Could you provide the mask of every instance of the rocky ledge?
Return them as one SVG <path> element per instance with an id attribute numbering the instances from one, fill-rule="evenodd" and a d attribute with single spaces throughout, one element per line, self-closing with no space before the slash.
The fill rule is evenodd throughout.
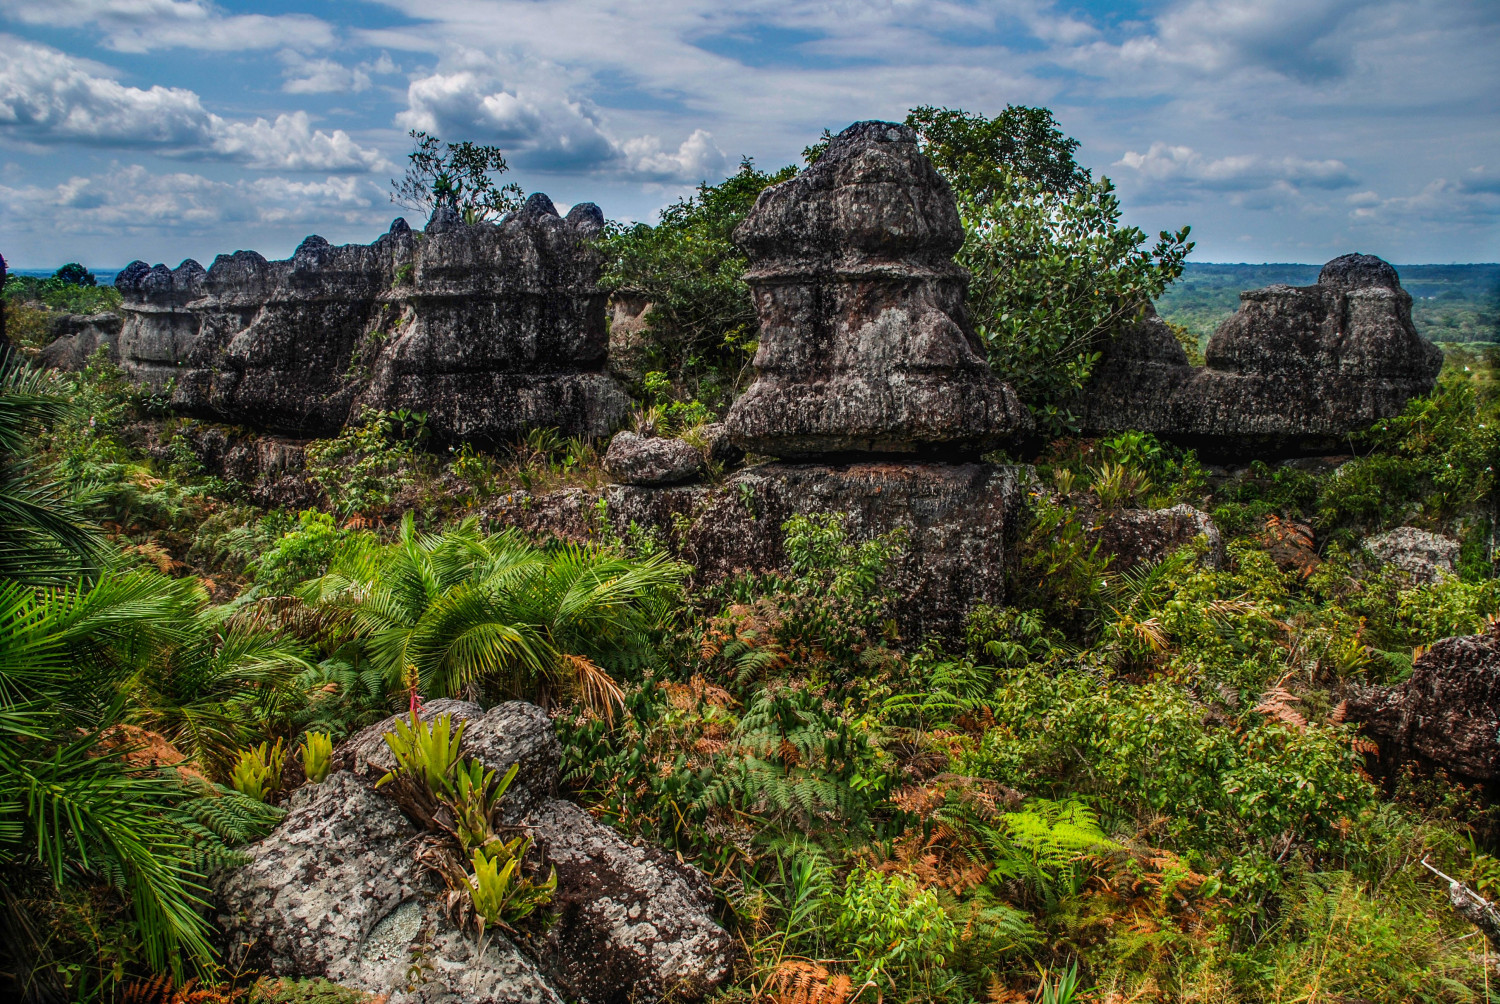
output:
<path id="1" fill-rule="evenodd" d="M 1137 428 L 1214 453 L 1326 453 L 1345 445 L 1348 435 L 1401 412 L 1410 398 L 1431 391 L 1442 362 L 1442 352 L 1418 333 L 1411 321 L 1411 301 L 1394 268 L 1375 256 L 1351 254 L 1327 262 L 1313 287 L 1275 286 L 1242 293 L 1240 310 L 1221 324 L 1207 345 L 1204 367 L 1194 367 L 1170 329 L 1151 309 L 1115 337 L 1075 407 L 1087 432 L 1098 433 Z"/>
<path id="2" fill-rule="evenodd" d="M 432 701 L 422 713 L 427 720 L 444 713 L 467 723 L 461 752 L 502 773 L 518 763 L 518 775 L 506 797 L 507 820 L 532 836 L 535 868 L 556 867 L 555 921 L 545 930 L 514 938 L 492 932 L 482 953 L 474 935 L 459 928 L 445 907 L 440 883 L 418 862 L 423 836 L 372 783 L 391 764 L 381 736 L 395 725 L 393 717 L 353 737 L 334 754 L 341 769 L 293 794 L 288 815 L 269 836 L 249 848 L 251 863 L 218 876 L 215 889 L 232 962 L 252 961 L 283 977 L 322 977 L 389 998 L 392 1004 L 462 1001 L 466 1004 L 561 1004 L 562 1000 L 606 1004 L 662 999 L 693 1000 L 710 993 L 728 977 L 733 955 L 732 940 L 712 917 L 712 889 L 704 875 L 659 849 L 634 845 L 578 807 L 555 797 L 561 751 L 546 715 L 537 707 L 512 701 L 487 711 L 462 701 Z"/>

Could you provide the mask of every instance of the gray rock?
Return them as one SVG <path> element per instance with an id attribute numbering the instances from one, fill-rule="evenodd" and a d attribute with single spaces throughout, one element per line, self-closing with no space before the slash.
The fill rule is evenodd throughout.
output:
<path id="1" fill-rule="evenodd" d="M 951 260 L 964 236 L 950 187 L 919 150 L 913 129 L 892 123 L 860 121 L 837 135 L 815 165 L 792 179 L 764 190 L 734 237 L 751 259 L 747 274 L 761 326 L 755 380 L 724 419 L 737 445 L 750 452 L 800 458 L 836 454 L 977 454 L 1028 427 L 1029 415 L 1008 386 L 993 377 L 963 307 L 969 275 Z"/>
<path id="2" fill-rule="evenodd" d="M 1142 318 L 1124 327 L 1110 343 L 1089 384 L 1074 405 L 1086 430 L 1095 434 L 1134 428 L 1213 452 L 1329 453 L 1346 444 L 1347 435 L 1401 412 L 1409 398 L 1431 391 L 1442 362 L 1442 352 L 1419 334 L 1411 322 L 1411 298 L 1399 285 L 1394 268 L 1370 256 L 1345 256 L 1328 264 L 1315 287 L 1277 286 L 1242 293 L 1240 311 L 1223 322 L 1208 343 L 1205 367 L 1193 367 L 1165 324 L 1149 306 Z"/>
<path id="3" fill-rule="evenodd" d="M 76 372 L 83 370 L 93 356 L 101 347 L 106 350 L 111 361 L 118 361 L 117 341 L 123 325 L 123 317 L 119 314 L 106 312 L 92 315 L 63 314 L 54 319 L 52 325 L 53 340 L 41 350 L 37 361 L 44 367 Z"/>
<path id="4" fill-rule="evenodd" d="M 557 792 L 562 751 L 549 718 L 538 706 L 523 702 L 504 702 L 485 712 L 475 703 L 449 699 L 437 699 L 425 702 L 419 718 L 428 722 L 445 713 L 466 724 L 460 748 L 462 756 L 476 758 L 503 775 L 514 763 L 520 766 L 502 804 L 505 821 L 512 824 Z M 383 736 L 394 729 L 397 719 L 408 719 L 405 714 L 391 717 L 352 736 L 335 753 L 335 765 L 373 781 L 395 768 L 396 762 Z"/>
<path id="5" fill-rule="evenodd" d="M 1459 542 L 1451 538 L 1413 527 L 1400 527 L 1363 541 L 1362 547 L 1381 563 L 1405 571 L 1416 583 L 1431 583 L 1453 574 L 1461 546 Z"/>
<path id="6" fill-rule="evenodd" d="M 615 480 L 625 484 L 653 485 L 674 483 L 692 479 L 702 471 L 704 457 L 696 448 L 680 439 L 668 437 L 643 437 L 630 432 L 620 432 L 613 437 L 604 458 L 605 469 Z"/>
<path id="7" fill-rule="evenodd" d="M 548 932 L 541 956 L 550 975 L 569 997 L 591 1004 L 621 1004 L 644 999 L 698 999 L 719 986 L 728 976 L 734 952 L 731 938 L 712 918 L 712 890 L 704 876 L 660 849 L 634 846 L 574 804 L 550 799 L 525 820 L 545 860 L 556 867 L 560 882 L 554 901 L 561 917 Z"/>
<path id="8" fill-rule="evenodd" d="M 614 293 L 609 302 L 610 319 L 608 345 L 609 371 L 630 383 L 641 380 L 649 368 L 650 340 L 647 317 L 653 305 L 645 296 L 621 290 Z"/>
<path id="9" fill-rule="evenodd" d="M 270 835 L 248 848 L 251 863 L 216 876 L 215 891 L 223 909 L 218 923 L 228 939 L 231 960 L 263 964 L 273 975 L 298 978 L 321 977 L 376 994 L 389 994 L 393 1004 L 458 1000 L 475 1004 L 561 1004 L 561 998 L 533 963 L 502 935 L 494 934 L 482 959 L 473 940 L 456 930 L 440 908 L 432 886 L 412 856 L 417 832 L 393 805 L 352 774 L 340 770 L 320 784 L 303 786 L 293 797 L 289 814 Z M 415 962 L 420 975 L 414 982 L 407 973 Z"/>
<path id="10" fill-rule="evenodd" d="M 624 392 L 606 372 L 605 294 L 597 285 L 602 260 L 592 241 L 602 225 L 597 208 L 581 204 L 561 219 L 545 196 L 534 196 L 524 208 L 497 224 L 466 225 L 451 211 L 438 211 L 422 240 L 400 219 L 373 244 L 333 246 L 317 235 L 305 239 L 290 259 L 272 262 L 249 250 L 219 256 L 207 272 L 191 261 L 172 271 L 135 261 L 117 276 L 126 318 L 119 340 L 119 363 L 129 374 L 159 389 L 175 378 L 173 405 L 185 412 L 277 431 L 319 435 L 334 432 L 367 408 L 424 411 L 436 441 L 509 442 L 530 426 L 552 426 L 574 435 L 602 436 L 618 423 L 629 405 Z"/>
<path id="11" fill-rule="evenodd" d="M 735 445 L 726 425 L 719 422 L 704 424 L 696 431 L 703 444 L 703 453 L 707 460 L 728 467 L 735 467 L 743 463 L 745 456 L 744 451 Z"/>
<path id="12" fill-rule="evenodd" d="M 597 501 L 605 500 L 612 533 L 623 533 L 632 524 L 654 531 L 675 553 L 694 567 L 694 583 L 711 584 L 736 574 L 787 570 L 782 524 L 794 514 L 848 513 L 851 538 L 862 541 L 901 526 L 909 532 L 908 546 L 893 568 L 890 581 L 897 595 L 895 614 L 903 634 L 914 639 L 934 633 L 959 640 L 965 618 L 974 605 L 1004 603 L 1006 573 L 1025 522 L 1028 493 L 1034 487 L 1030 468 L 984 464 L 919 464 L 871 462 L 846 464 L 762 464 L 736 472 L 719 484 L 653 487 L 613 485 L 594 492 L 578 489 L 538 495 L 519 493 L 494 500 L 482 513 L 492 523 L 581 540 L 597 533 Z"/>
<path id="13" fill-rule="evenodd" d="M 1225 552 L 1221 533 L 1209 515 L 1187 504 L 1159 510 L 1129 509 L 1112 512 L 1101 518 L 1096 525 L 1101 552 L 1115 555 L 1112 570 L 1123 571 L 1141 564 L 1156 563 L 1202 535 L 1208 546 L 1202 561 L 1210 568 L 1222 567 Z"/>
<path id="14" fill-rule="evenodd" d="M 1380 759 L 1388 764 L 1414 759 L 1429 761 L 1461 779 L 1485 782 L 1500 780 L 1500 628 L 1492 628 L 1489 633 L 1440 639 L 1415 661 L 1411 677 L 1399 685 L 1364 689 L 1346 701 L 1347 718 L 1357 722 L 1380 744 Z"/>

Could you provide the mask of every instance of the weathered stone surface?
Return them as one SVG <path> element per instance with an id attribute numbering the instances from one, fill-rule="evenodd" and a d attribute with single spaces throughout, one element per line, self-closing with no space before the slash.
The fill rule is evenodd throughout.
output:
<path id="1" fill-rule="evenodd" d="M 694 566 L 698 583 L 718 582 L 731 575 L 787 569 L 782 524 L 796 513 L 848 513 L 851 536 L 860 541 L 901 526 L 910 534 L 907 548 L 890 573 L 897 596 L 896 615 L 903 632 L 914 639 L 932 633 L 959 637 L 966 613 L 977 603 L 1003 603 L 1005 575 L 1014 543 L 1022 526 L 1031 476 L 1030 468 L 983 464 L 917 464 L 868 462 L 832 465 L 767 463 L 738 471 L 719 484 L 654 487 L 612 485 L 595 492 L 577 489 L 543 495 L 516 494 L 497 500 L 484 510 L 491 523 L 580 539 L 596 534 L 597 501 L 604 498 L 613 533 L 623 533 L 630 524 L 655 530 L 676 553 Z"/>
<path id="2" fill-rule="evenodd" d="M 1415 583 L 1430 583 L 1453 574 L 1461 546 L 1457 540 L 1413 527 L 1400 527 L 1365 540 L 1362 545 L 1366 551 L 1380 562 L 1406 572 Z"/>
<path id="3" fill-rule="evenodd" d="M 1381 745 L 1381 760 L 1390 763 L 1417 757 L 1432 763 L 1461 778 L 1487 782 L 1500 781 L 1500 628 L 1492 628 L 1489 633 L 1440 639 L 1416 660 L 1410 679 L 1399 685 L 1366 689 L 1347 700 L 1347 714 Z"/>
<path id="4" fill-rule="evenodd" d="M 146 446 L 149 454 L 165 463 L 180 461 L 178 451 L 181 445 L 187 446 L 207 474 L 233 481 L 241 486 L 252 501 L 267 507 L 302 509 L 318 506 L 326 501 L 322 489 L 306 474 L 305 441 L 189 420 L 172 428 L 172 438 L 163 437 L 161 426 L 152 427 Z"/>
<path id="5" fill-rule="evenodd" d="M 605 293 L 597 287 L 601 260 L 591 241 L 602 226 L 602 216 L 592 204 L 575 205 L 564 220 L 542 194 L 498 224 L 465 225 L 450 208 L 436 211 L 422 240 L 400 219 L 373 244 L 333 246 L 319 236 L 308 237 L 289 260 L 272 262 L 249 250 L 219 256 L 207 272 L 191 260 L 173 271 L 135 261 L 117 276 L 126 316 L 116 355 L 125 371 L 159 388 L 175 377 L 174 405 L 183 411 L 268 429 L 314 434 L 331 433 L 368 407 L 423 411 L 437 440 L 508 441 L 531 426 L 554 426 L 571 435 L 604 435 L 621 419 L 629 401 L 606 367 Z"/>
<path id="6" fill-rule="evenodd" d="M 42 366 L 70 371 L 81 371 L 99 348 L 104 347 L 111 356 L 115 356 L 115 343 L 122 329 L 123 317 L 118 313 L 107 312 L 93 315 L 63 314 L 54 319 L 52 325 L 52 341 L 41 350 L 37 360 Z"/>
<path id="7" fill-rule="evenodd" d="M 1115 560 L 1111 567 L 1117 571 L 1127 570 L 1139 564 L 1155 563 L 1202 536 L 1208 545 L 1202 561 L 1211 568 L 1219 568 L 1223 563 L 1224 547 L 1221 533 L 1209 515 L 1187 504 L 1159 510 L 1129 509 L 1109 513 L 1097 522 L 1096 527 L 1101 553 L 1114 554 Z"/>
<path id="8" fill-rule="evenodd" d="M 1144 317 L 1120 330 L 1075 406 L 1087 431 L 1098 433 L 1136 428 L 1213 451 L 1331 452 L 1352 432 L 1401 412 L 1409 398 L 1430 391 L 1442 362 L 1442 352 L 1418 333 L 1411 322 L 1411 297 L 1399 286 L 1394 269 L 1376 257 L 1352 255 L 1333 260 L 1325 267 L 1317 285 L 1302 288 L 1278 285 L 1242 293 L 1240 310 L 1221 324 L 1207 346 L 1205 367 L 1194 367 L 1164 322 L 1148 307 Z"/>
<path id="9" fill-rule="evenodd" d="M 458 1001 L 475 1004 L 560 1004 L 562 1000 L 535 965 L 501 934 L 493 936 L 482 959 L 473 941 L 454 928 L 441 909 L 429 882 L 412 856 L 417 833 L 397 808 L 352 774 L 341 771 L 294 794 L 289 814 L 269 836 L 248 848 L 251 864 L 219 874 L 215 890 L 223 908 L 219 923 L 229 942 L 231 959 L 258 962 L 280 977 L 322 977 L 374 993 L 390 994 L 392 1003 Z M 421 965 L 422 979 L 412 986 L 407 976 L 414 959 Z"/>
<path id="10" fill-rule="evenodd" d="M 697 435 L 703 445 L 703 454 L 708 461 L 728 467 L 736 467 L 745 460 L 744 451 L 734 443 L 726 425 L 719 422 L 705 424 L 697 430 Z"/>
<path id="11" fill-rule="evenodd" d="M 624 380 L 633 382 L 642 379 L 649 368 L 649 342 L 647 317 L 653 305 L 648 299 L 641 295 L 622 290 L 614 293 L 609 302 L 608 366 L 610 371 Z"/>
<path id="12" fill-rule="evenodd" d="M 712 919 L 712 892 L 705 876 L 657 848 L 635 847 L 574 804 L 549 799 L 525 820 L 545 860 L 556 867 L 560 883 L 553 903 L 560 914 L 539 953 L 549 974 L 567 995 L 589 1004 L 626 1004 L 635 1000 L 699 999 L 727 978 L 733 954 L 731 937 Z"/>
<path id="13" fill-rule="evenodd" d="M 817 163 L 797 177 L 764 190 L 734 238 L 750 257 L 749 281 L 761 325 L 755 380 L 725 418 L 735 442 L 747 451 L 785 457 L 849 454 L 981 453 L 1026 427 L 1030 417 L 1010 388 L 992 375 L 963 308 L 969 275 L 951 260 L 964 238 L 952 191 L 919 149 L 913 129 L 887 122 L 859 122 L 837 135 Z"/>
<path id="14" fill-rule="evenodd" d="M 537 706 L 523 702 L 504 702 L 486 712 L 471 702 L 448 699 L 425 701 L 419 717 L 426 722 L 446 713 L 466 725 L 460 749 L 463 756 L 480 759 L 503 775 L 513 765 L 520 765 L 502 805 L 506 822 L 513 823 L 557 793 L 562 750 L 547 715 Z M 404 715 L 398 715 L 366 728 L 342 744 L 335 755 L 335 765 L 373 781 L 395 768 L 395 760 L 383 738 Z"/>
<path id="15" fill-rule="evenodd" d="M 613 437 L 604 458 L 604 465 L 611 477 L 624 484 L 647 485 L 669 484 L 689 480 L 701 473 L 704 457 L 696 448 L 680 439 L 669 437 L 643 437 L 630 432 L 620 432 Z"/>

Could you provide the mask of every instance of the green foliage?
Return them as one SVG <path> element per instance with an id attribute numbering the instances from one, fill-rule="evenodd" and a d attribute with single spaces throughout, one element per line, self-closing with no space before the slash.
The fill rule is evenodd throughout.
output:
<path id="1" fill-rule="evenodd" d="M 310 783 L 321 783 L 327 776 L 331 767 L 332 743 L 331 737 L 326 733 L 309 731 L 305 736 L 302 751 L 302 763 L 305 776 Z"/>
<path id="2" fill-rule="evenodd" d="M 241 794 L 259 802 L 272 802 L 280 790 L 282 774 L 286 754 L 282 747 L 282 743 L 279 738 L 273 748 L 264 742 L 253 748 L 242 751 L 230 775 L 232 787 Z"/>
<path id="3" fill-rule="evenodd" d="M 555 868 L 550 872 L 547 880 L 537 883 L 522 871 L 523 860 L 532 843 L 531 837 L 516 837 L 504 842 L 497 840 L 484 847 L 475 847 L 472 856 L 473 873 L 471 899 L 476 914 L 481 920 L 481 936 L 485 924 L 510 928 L 535 912 L 538 908 L 551 902 L 557 883 Z"/>
<path id="4" fill-rule="evenodd" d="M 112 286 L 98 286 L 94 276 L 80 265 L 73 263 L 61 267 L 50 277 L 44 279 L 10 274 L 6 279 L 3 294 L 8 311 L 28 303 L 39 303 L 50 311 L 89 315 L 117 311 L 122 303 L 121 294 Z"/>
<path id="5" fill-rule="evenodd" d="M 390 506 L 397 494 L 412 481 L 416 456 L 411 444 L 396 434 L 392 416 L 386 413 L 365 409 L 358 422 L 349 423 L 334 439 L 313 441 L 306 448 L 308 473 L 324 491 L 335 509 L 344 516 L 377 512 Z"/>
<path id="6" fill-rule="evenodd" d="M 1077 165 L 1073 156 L 1080 142 L 1064 135 L 1049 109 L 1011 105 L 993 119 L 959 110 L 924 106 L 910 110 L 905 123 L 917 131 L 923 151 L 962 197 L 989 203 L 1009 189 L 1011 177 L 1025 179 L 1047 192 L 1068 193 L 1091 183 L 1090 171 Z"/>
<path id="7" fill-rule="evenodd" d="M 520 207 L 524 193 L 516 183 L 497 184 L 497 177 L 508 171 L 508 165 L 498 147 L 477 144 L 467 141 L 447 143 L 419 129 L 408 133 L 415 146 L 408 156 L 409 165 L 403 179 L 391 181 L 393 202 L 429 215 L 440 206 L 453 206 L 462 213 L 466 223 L 495 220 Z"/>
<path id="8" fill-rule="evenodd" d="M 305 510 L 299 514 L 296 528 L 285 533 L 255 561 L 256 581 L 275 593 L 290 593 L 295 585 L 325 573 L 338 549 L 349 536 L 348 532 L 339 528 L 332 515 L 314 510 Z"/>
<path id="9" fill-rule="evenodd" d="M 376 787 L 405 778 L 420 786 L 431 799 L 450 797 L 454 790 L 453 774 L 459 769 L 459 750 L 465 725 L 462 721 L 454 730 L 451 714 L 438 715 L 430 724 L 412 713 L 410 724 L 397 718 L 393 730 L 384 734 L 383 738 L 396 760 L 397 767 L 377 780 Z"/>
<path id="10" fill-rule="evenodd" d="M 945 965 L 958 947 L 960 931 L 931 890 L 921 890 L 910 878 L 860 868 L 848 877 L 833 927 L 834 934 L 855 958 L 855 975 L 860 982 L 871 980 L 905 999 L 934 999 L 948 981 Z"/>
<path id="11" fill-rule="evenodd" d="M 673 374 L 695 395 L 715 406 L 727 405 L 754 350 L 758 334 L 755 310 L 742 275 L 748 263 L 732 242 L 733 230 L 745 218 L 762 189 L 795 175 L 794 167 L 768 174 L 755 168 L 747 157 L 738 172 L 716 185 L 701 184 L 697 193 L 663 209 L 657 225 L 636 224 L 628 228 L 612 223 L 601 242 L 609 261 L 602 283 L 612 290 L 627 291 L 652 303 L 646 318 L 650 343 L 647 357 L 653 369 Z"/>
<path id="12" fill-rule="evenodd" d="M 305 979 L 271 979 L 263 978 L 252 984 L 247 1004 L 372 1004 L 373 996 L 365 992 L 341 986 L 323 978 Z"/>
<path id="13" fill-rule="evenodd" d="M 1021 811 L 1002 814 L 998 825 L 987 829 L 986 834 L 995 854 L 989 880 L 1012 879 L 1023 884 L 1046 901 L 1056 903 L 1060 882 L 1070 893 L 1076 893 L 1085 875 L 1076 866 L 1086 853 L 1119 849 L 1099 827 L 1097 816 L 1084 802 L 1069 799 L 1057 802 L 1035 798 Z"/>
<path id="14" fill-rule="evenodd" d="M 1008 381 L 1053 432 L 1066 429 L 1074 422 L 1066 406 L 1090 375 L 1104 340 L 1120 325 L 1130 321 L 1178 275 L 1191 248 L 1187 226 L 1175 233 L 1162 232 L 1153 248 L 1145 248 L 1146 236 L 1137 228 L 1120 226 L 1120 208 L 1109 180 L 1088 181 L 1061 192 L 1017 174 L 997 173 L 982 196 L 966 197 L 959 203 L 967 237 L 957 260 L 974 274 L 968 297 L 969 311 L 994 370 Z"/>

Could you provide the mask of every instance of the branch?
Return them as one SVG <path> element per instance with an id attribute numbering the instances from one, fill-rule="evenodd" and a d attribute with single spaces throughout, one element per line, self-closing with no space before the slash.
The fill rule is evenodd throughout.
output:
<path id="1" fill-rule="evenodd" d="M 1478 927 L 1492 947 L 1500 948 L 1500 909 L 1462 883 L 1434 867 L 1425 858 L 1420 862 L 1432 873 L 1449 883 L 1449 900 L 1455 912 Z"/>

